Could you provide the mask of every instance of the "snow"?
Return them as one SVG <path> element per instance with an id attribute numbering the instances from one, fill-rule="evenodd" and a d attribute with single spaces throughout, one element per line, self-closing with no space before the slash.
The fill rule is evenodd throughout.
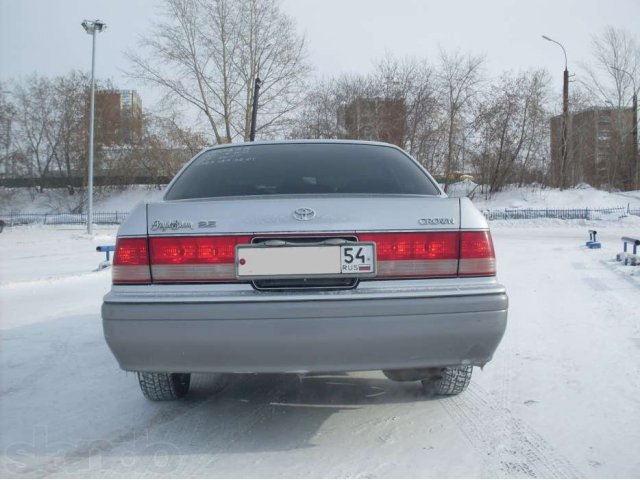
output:
<path id="1" fill-rule="evenodd" d="M 0 188 L 0 212 L 5 213 L 13 212 L 30 213 L 66 213 L 74 211 L 82 202 L 81 194 L 77 192 L 73 195 L 69 195 L 67 189 L 47 189 L 42 192 L 38 192 L 33 188 Z M 131 211 L 136 204 L 144 201 L 149 202 L 160 200 L 164 192 L 156 186 L 134 185 L 119 189 L 114 187 L 110 189 L 96 189 L 94 199 L 94 210 L 107 212 L 120 211 Z"/>
<path id="2" fill-rule="evenodd" d="M 465 196 L 473 192 L 473 201 L 480 208 L 591 208 L 624 207 L 640 208 L 640 191 L 618 192 L 612 193 L 595 189 L 587 185 L 581 185 L 575 188 L 564 190 L 534 186 L 519 187 L 509 186 L 489 200 L 484 199 L 479 186 L 469 180 L 449 185 L 449 196 Z M 66 189 L 50 189 L 38 194 L 35 189 L 21 188 L 0 188 L 0 212 L 58 213 L 71 211 L 81 202 L 78 194 L 70 196 Z M 154 186 L 134 185 L 122 189 L 98 190 L 94 202 L 94 211 L 131 211 L 137 203 L 161 200 L 164 190 Z"/>
<path id="3" fill-rule="evenodd" d="M 131 211 L 135 205 L 141 202 L 152 202 L 161 200 L 164 193 L 164 188 L 160 189 L 156 187 L 150 186 L 137 185 L 111 195 L 105 196 L 96 203 L 96 210 L 109 211 Z"/>
<path id="4" fill-rule="evenodd" d="M 450 196 L 464 196 L 473 192 L 473 201 L 480 208 L 592 208 L 625 207 L 631 204 L 632 208 L 640 208 L 640 191 L 610 192 L 599 190 L 585 184 L 580 185 L 574 188 L 563 190 L 538 186 L 527 186 L 523 187 L 509 186 L 503 191 L 497 193 L 489 200 L 485 199 L 479 186 L 469 180 L 452 184 L 449 189 Z"/>
<path id="5" fill-rule="evenodd" d="M 469 390 L 454 398 L 425 397 L 417 383 L 393 383 L 377 372 L 300 377 L 294 375 L 242 376 L 232 378 L 227 388 L 217 394 L 218 381 L 214 376 L 196 375 L 190 395 L 181 402 L 153 403 L 142 398 L 134 375 L 120 371 L 103 338 L 100 316 L 101 297 L 109 290 L 110 270 L 95 271 L 104 254 L 95 253 L 95 245 L 113 242 L 115 228 L 101 229 L 91 238 L 81 228 L 11 227 L 0 234 L 0 339 L 0 447 L 2 476 L 330 477 L 637 477 L 640 473 L 637 446 L 640 442 L 640 267 L 622 266 L 613 260 L 621 248 L 620 235 L 640 233 L 639 220 L 629 217 L 616 221 L 569 222 L 517 221 L 492 224 L 500 278 L 509 290 L 510 304 L 508 331 L 493 360 L 482 370 L 476 369 Z M 588 250 L 584 245 L 589 227 L 598 228 L 602 250 Z"/>

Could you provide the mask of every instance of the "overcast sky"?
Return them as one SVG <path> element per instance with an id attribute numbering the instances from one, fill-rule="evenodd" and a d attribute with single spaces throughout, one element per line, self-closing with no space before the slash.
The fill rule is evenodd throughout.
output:
<path id="1" fill-rule="evenodd" d="M 318 77 L 327 77 L 346 72 L 368 72 L 374 62 L 386 53 L 435 59 L 439 47 L 486 54 L 488 75 L 497 75 L 506 70 L 520 70 L 542 67 L 549 69 L 559 94 L 561 88 L 564 63 L 561 48 L 540 38 L 543 33 L 563 43 L 567 51 L 570 71 L 575 72 L 580 61 L 589 60 L 590 36 L 608 25 L 622 28 L 640 38 L 640 0 L 437 0 L 282 0 L 282 9 L 294 19 L 300 32 L 306 36 L 310 60 Z M 84 19 L 102 19 L 109 28 L 97 38 L 97 77 L 113 79 L 118 87 L 124 89 L 135 88 L 141 93 L 145 109 L 159 98 L 152 89 L 127 78 L 123 73 L 128 67 L 123 51 L 136 46 L 138 36 L 148 33 L 162 2 L 149 0 L 0 0 L 0 78 L 4 80 L 31 74 L 54 75 L 63 74 L 72 69 L 90 69 L 91 42 L 79 23 Z"/>

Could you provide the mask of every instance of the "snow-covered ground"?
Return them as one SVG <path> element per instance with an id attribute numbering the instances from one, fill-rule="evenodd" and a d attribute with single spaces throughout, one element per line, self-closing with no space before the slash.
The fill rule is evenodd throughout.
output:
<path id="1" fill-rule="evenodd" d="M 509 186 L 503 191 L 497 193 L 489 200 L 485 199 L 479 186 L 471 182 L 459 182 L 450 186 L 449 195 L 454 196 L 465 196 L 471 194 L 475 204 L 481 208 L 592 208 L 625 207 L 640 208 L 640 191 L 618 192 L 612 193 L 595 189 L 587 185 L 582 185 L 575 188 L 564 190 L 534 186 L 517 187 Z M 81 198 L 77 195 L 70 196 L 66 189 L 50 189 L 38 194 L 35 189 L 21 188 L 0 188 L 0 213 L 18 212 L 27 213 L 66 213 L 77 207 Z M 98 211 L 110 212 L 117 211 L 130 211 L 137 203 L 161 200 L 163 191 L 154 186 L 134 185 L 118 190 L 114 189 L 109 191 L 100 190 L 96 194 L 94 209 Z"/>
<path id="2" fill-rule="evenodd" d="M 93 239 L 80 228 L 16 227 L 0 233 L 0 476 L 259 477 L 634 477 L 640 476 L 640 267 L 623 267 L 612 262 L 623 234 L 640 234 L 640 218 L 631 217 L 611 222 L 503 222 L 492 225 L 501 278 L 510 295 L 509 328 L 492 362 L 482 371 L 477 368 L 468 391 L 452 399 L 424 396 L 418 384 L 393 383 L 377 372 L 308 377 L 286 376 L 238 376 L 219 394 L 215 377 L 195 376 L 192 391 L 184 401 L 156 404 L 143 399 L 134 375 L 120 371 L 103 338 L 100 316 L 101 296 L 109 290 L 110 270 L 94 271 L 102 257 L 93 247 L 113 239 L 116 229 L 101 229 Z M 583 245 L 590 227 L 599 229 L 603 250 L 588 250 Z"/>
<path id="3" fill-rule="evenodd" d="M 471 196 L 475 204 L 480 208 L 563 208 L 567 209 L 578 208 L 593 208 L 626 207 L 630 204 L 632 208 L 640 208 L 640 191 L 610 192 L 596 189 L 584 184 L 565 190 L 532 185 L 522 187 L 508 186 L 502 191 L 496 193 L 489 199 L 485 199 L 480 186 L 468 181 L 450 185 L 449 196 Z"/>

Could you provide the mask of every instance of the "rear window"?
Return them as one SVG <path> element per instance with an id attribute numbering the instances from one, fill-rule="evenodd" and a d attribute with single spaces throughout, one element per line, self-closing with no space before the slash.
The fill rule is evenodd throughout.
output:
<path id="1" fill-rule="evenodd" d="M 405 154 L 394 148 L 376 145 L 348 144 L 302 144 L 255 145 L 221 148 L 204 152 L 180 175 L 164 197 L 168 200 L 215 197 L 295 194 L 403 194 L 436 195 L 440 193 L 436 187 L 418 166 Z"/>

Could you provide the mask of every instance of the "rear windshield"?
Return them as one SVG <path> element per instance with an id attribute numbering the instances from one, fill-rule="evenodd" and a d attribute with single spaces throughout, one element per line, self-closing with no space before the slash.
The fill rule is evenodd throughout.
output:
<path id="1" fill-rule="evenodd" d="M 299 194 L 403 194 L 436 195 L 440 193 L 434 184 L 408 156 L 394 148 L 376 145 L 348 144 L 300 144 L 251 145 L 214 149 L 203 153 L 185 169 L 165 195 L 166 200 L 235 196 Z"/>

